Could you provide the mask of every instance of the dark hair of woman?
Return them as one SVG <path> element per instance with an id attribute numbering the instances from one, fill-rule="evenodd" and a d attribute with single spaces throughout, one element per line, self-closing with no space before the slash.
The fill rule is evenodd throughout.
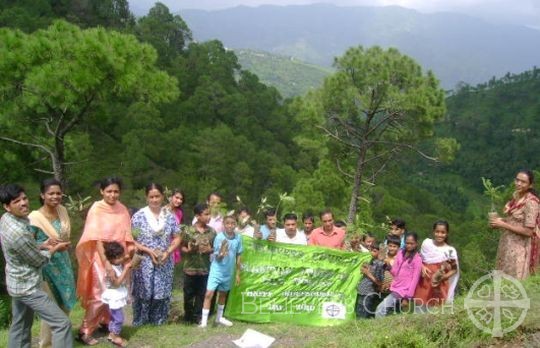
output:
<path id="1" fill-rule="evenodd" d="M 115 184 L 117 185 L 120 190 L 122 190 L 123 183 L 122 182 L 121 178 L 114 176 L 110 177 L 108 177 L 101 180 L 100 183 L 100 188 L 101 190 L 105 190 L 108 186 Z"/>
<path id="2" fill-rule="evenodd" d="M 162 195 L 164 194 L 164 190 L 162 185 L 155 183 L 149 183 L 145 188 L 145 194 L 148 195 L 150 191 L 155 189 L 159 191 Z"/>
<path id="3" fill-rule="evenodd" d="M 525 169 L 523 169 L 519 171 L 518 174 L 521 173 L 525 174 L 528 178 L 529 180 L 529 184 L 532 186 L 534 184 L 535 178 L 534 174 L 531 170 Z M 534 188 L 532 187 L 530 187 L 528 191 L 537 197 L 540 198 L 538 194 Z"/>
<path id="4" fill-rule="evenodd" d="M 414 257 L 418 252 L 417 247 L 408 257 L 406 253 L 406 249 L 405 247 L 402 251 L 403 255 L 404 258 L 408 259 L 409 264 L 412 261 Z M 406 242 L 409 237 L 412 237 L 417 244 L 418 241 L 418 237 L 417 233 L 413 232 L 407 232 L 405 236 L 405 240 Z"/>
<path id="5" fill-rule="evenodd" d="M 50 187 L 55 186 L 59 186 L 61 191 L 63 191 L 63 187 L 61 182 L 58 180 L 54 178 L 49 178 L 43 180 L 40 185 L 40 192 L 41 194 L 45 194 Z M 39 200 L 42 206 L 44 204 L 44 200 L 42 199 L 40 194 L 39 199 Z"/>
<path id="6" fill-rule="evenodd" d="M 447 234 L 447 235 L 444 241 L 447 245 L 449 242 L 449 234 L 450 230 L 449 223 L 445 220 L 437 220 L 433 225 L 433 229 L 431 230 L 435 231 L 436 227 L 440 225 L 445 227 Z"/>

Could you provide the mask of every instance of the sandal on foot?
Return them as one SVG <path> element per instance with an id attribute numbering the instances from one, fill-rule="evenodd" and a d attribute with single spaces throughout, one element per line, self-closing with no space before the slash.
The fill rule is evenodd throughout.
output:
<path id="1" fill-rule="evenodd" d="M 84 345 L 91 346 L 97 345 L 100 342 L 90 335 L 79 332 L 77 337 L 76 339 Z"/>
<path id="2" fill-rule="evenodd" d="M 128 344 L 128 341 L 120 337 L 112 337 L 108 336 L 107 339 L 108 341 L 117 347 L 125 348 Z"/>

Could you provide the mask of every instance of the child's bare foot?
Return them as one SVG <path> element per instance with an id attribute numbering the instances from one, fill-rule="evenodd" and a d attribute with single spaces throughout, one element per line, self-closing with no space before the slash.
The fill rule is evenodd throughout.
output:
<path id="1" fill-rule="evenodd" d="M 109 334 L 108 338 L 107 338 L 109 342 L 118 347 L 127 347 L 128 343 L 128 341 L 117 335 L 113 334 Z"/>

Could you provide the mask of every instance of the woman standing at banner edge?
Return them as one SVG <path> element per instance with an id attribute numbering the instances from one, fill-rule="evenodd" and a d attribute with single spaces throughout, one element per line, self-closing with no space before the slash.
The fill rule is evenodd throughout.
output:
<path id="1" fill-rule="evenodd" d="M 520 170 L 515 177 L 515 191 L 512 199 L 504 207 L 505 218 L 492 218 L 489 222 L 491 227 L 502 231 L 497 252 L 496 265 L 496 269 L 503 271 L 506 274 L 521 280 L 527 278 L 530 273 L 533 272 L 538 265 L 538 238 L 537 233 L 539 209 L 540 200 L 536 192 L 533 188 L 534 180 L 534 174 L 529 170 Z"/>

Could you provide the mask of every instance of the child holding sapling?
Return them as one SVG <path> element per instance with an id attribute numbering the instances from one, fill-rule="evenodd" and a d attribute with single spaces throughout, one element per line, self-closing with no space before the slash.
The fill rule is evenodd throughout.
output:
<path id="1" fill-rule="evenodd" d="M 184 320 L 188 323 L 199 323 L 201 319 L 201 313 L 205 296 L 205 292 L 208 279 L 208 274 L 211 262 L 210 256 L 213 252 L 212 245 L 216 235 L 215 230 L 208 225 L 211 216 L 209 207 L 206 203 L 195 205 L 193 210 L 195 215 L 195 225 L 191 226 L 184 226 L 181 235 L 181 244 L 183 259 L 184 285 Z"/>
<path id="2" fill-rule="evenodd" d="M 236 284 L 240 283 L 240 256 L 243 250 L 241 235 L 235 233 L 236 223 L 236 219 L 232 216 L 226 216 L 224 219 L 224 225 L 225 231 L 218 234 L 214 240 L 213 247 L 212 261 L 208 278 L 207 289 L 204 302 L 200 327 L 207 327 L 208 317 L 210 311 L 211 301 L 215 291 L 218 291 L 217 301 L 218 306 L 215 323 L 227 326 L 232 326 L 233 324 L 223 316 L 224 308 L 228 292 L 232 286 L 233 277 L 236 268 Z"/>
<path id="3" fill-rule="evenodd" d="M 362 265 L 361 272 L 363 276 L 357 287 L 357 294 L 356 312 L 357 318 L 369 318 L 374 317 L 377 301 L 380 297 L 380 290 L 384 277 L 384 273 L 385 263 L 379 259 L 379 245 L 374 241 L 373 245 L 369 248 L 372 258 L 369 264 Z"/>

